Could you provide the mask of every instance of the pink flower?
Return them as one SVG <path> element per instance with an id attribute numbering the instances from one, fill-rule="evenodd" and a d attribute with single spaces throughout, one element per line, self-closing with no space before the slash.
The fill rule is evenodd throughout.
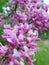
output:
<path id="1" fill-rule="evenodd" d="M 0 55 L 3 56 L 5 55 L 8 49 L 7 46 L 0 46 Z"/>
<path id="2" fill-rule="evenodd" d="M 35 53 L 36 51 L 37 53 L 38 48 L 36 44 L 33 42 L 37 41 L 38 37 L 38 32 L 36 31 L 33 32 L 33 31 L 28 23 L 21 23 L 17 25 L 16 25 L 13 27 L 12 27 L 9 25 L 5 25 L 4 28 L 4 32 L 2 36 L 4 40 L 8 41 L 10 45 L 10 47 L 8 46 L 9 49 L 7 50 L 9 51 L 7 57 L 8 55 L 8 59 L 7 60 L 9 61 L 9 65 L 13 64 L 16 65 L 16 64 L 18 65 L 21 64 L 19 65 L 24 65 L 24 58 L 25 56 L 28 63 L 28 65 L 31 65 L 29 64 L 33 65 L 32 62 L 34 59 L 32 59 L 31 60 L 30 55 L 34 55 Z M 18 57 L 19 61 L 16 60 Z M 6 28 L 6 26 L 7 26 L 7 27 Z M 12 47 L 12 48 L 11 49 L 11 47 Z M 10 52 L 10 50 L 11 50 L 11 51 Z"/>

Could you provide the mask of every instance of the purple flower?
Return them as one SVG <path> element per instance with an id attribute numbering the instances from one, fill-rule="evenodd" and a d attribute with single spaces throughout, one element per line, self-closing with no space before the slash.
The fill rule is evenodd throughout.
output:
<path id="1" fill-rule="evenodd" d="M 3 56 L 5 55 L 8 49 L 7 46 L 0 46 L 0 55 Z"/>
<path id="2" fill-rule="evenodd" d="M 35 53 L 36 51 L 37 53 L 38 48 L 36 44 L 33 42 L 37 41 L 38 37 L 38 32 L 36 31 L 33 32 L 33 31 L 28 23 L 19 23 L 19 24 L 14 26 L 14 27 L 9 26 L 11 25 L 4 25 L 4 34 L 2 35 L 3 39 L 9 42 L 10 46 L 10 48 L 8 45 L 9 51 L 9 52 L 7 56 L 8 56 L 7 62 L 8 60 L 9 64 L 10 65 L 12 64 L 17 65 L 15 64 L 20 65 L 18 64 L 23 65 L 24 65 L 24 57 L 26 57 L 26 59 L 29 65 L 32 64 L 30 65 L 34 65 L 32 63 L 34 59 L 32 59 L 31 60 L 30 55 L 34 55 Z M 19 61 L 16 60 L 18 57 Z M 11 49 L 12 51 L 9 50 Z M 11 48 L 11 47 L 12 47 L 13 48 Z M 12 52 L 13 52 L 13 53 L 12 54 Z"/>

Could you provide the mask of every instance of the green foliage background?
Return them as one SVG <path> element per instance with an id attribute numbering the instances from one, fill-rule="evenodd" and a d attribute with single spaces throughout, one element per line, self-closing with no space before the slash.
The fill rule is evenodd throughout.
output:
<path id="1" fill-rule="evenodd" d="M 42 39 L 49 39 L 49 29 L 48 29 L 45 31 L 39 32 L 39 37 Z"/>
<path id="2" fill-rule="evenodd" d="M 8 0 L 0 0 L 0 12 L 3 12 L 2 8 Z"/>

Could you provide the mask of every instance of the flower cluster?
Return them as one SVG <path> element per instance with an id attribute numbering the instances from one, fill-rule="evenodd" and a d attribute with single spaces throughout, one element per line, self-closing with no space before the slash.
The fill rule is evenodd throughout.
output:
<path id="1" fill-rule="evenodd" d="M 42 2 L 40 1 L 42 0 L 25 0 L 21 1 L 17 0 L 13 0 L 16 4 L 14 5 L 18 5 L 19 3 L 19 5 L 16 10 L 16 13 L 14 10 L 9 17 L 11 22 L 14 24 L 21 22 L 24 23 L 24 22 L 28 22 L 30 26 L 31 23 L 33 29 L 40 31 L 45 30 L 47 30 L 48 26 L 49 25 L 47 25 L 49 20 L 49 16 L 47 12 L 48 12 L 48 10 L 49 6 L 46 4 Z M 22 5 L 24 5 L 25 3 L 25 6 Z M 28 4 L 26 4 L 26 3 L 27 3 Z"/>
<path id="2" fill-rule="evenodd" d="M 8 23 L 8 25 L 4 25 L 4 34 L 2 36 L 5 41 L 8 41 L 9 44 L 7 46 L 8 50 L 6 50 L 6 46 L 4 51 L 3 49 L 3 53 L 1 50 L 2 54 L 4 55 L 4 58 L 7 58 L 1 63 L 4 63 L 5 61 L 5 65 L 24 65 L 24 59 L 25 57 L 28 64 L 29 65 L 33 65 L 33 63 L 35 59 L 34 58 L 30 58 L 30 56 L 35 54 L 36 51 L 37 53 L 38 48 L 36 44 L 35 45 L 35 41 L 41 40 L 38 38 L 38 32 L 36 31 L 34 31 L 30 28 L 32 27 L 27 24 L 29 23 L 23 23 L 25 24 L 21 23 L 18 23 L 20 24 L 13 26 L 15 27 L 11 27 Z M 2 47 L 0 47 L 0 48 L 2 51 Z M 3 48 L 4 50 L 4 45 Z M 6 57 L 5 55 L 6 52 Z M 1 54 L 1 53 L 0 52 L 0 54 Z M 20 60 L 17 60 L 18 59 Z M 6 61 L 6 60 L 7 60 L 8 61 Z"/>
<path id="3" fill-rule="evenodd" d="M 8 43 L 8 44 L 4 46 L 2 45 L 0 45 L 0 64 L 3 65 L 26 65 L 24 63 L 24 59 L 27 61 L 28 65 L 34 65 L 34 63 L 32 63 L 36 60 L 32 57 L 31 59 L 31 56 L 34 56 L 38 49 L 37 44 L 35 44 L 37 40 L 38 42 L 40 39 L 38 37 L 38 32 L 36 31 L 39 31 L 46 30 L 48 26 L 47 24 L 48 24 L 49 19 L 49 15 L 47 13 L 48 9 L 48 5 L 47 5 L 40 0 L 9 0 L 9 1 L 8 5 L 9 4 L 8 8 L 10 9 L 8 9 L 10 12 L 11 13 L 7 15 L 8 18 L 9 16 L 9 20 L 10 22 L 11 20 L 10 24 L 5 24 L 4 27 L 2 38 L 4 39 L 4 41 Z M 0 17 L 3 22 L 5 22 L 3 20 L 6 16 L 2 16 L 1 14 L 1 17 Z M 12 25 L 9 25 L 11 24 L 12 22 Z"/>
<path id="4" fill-rule="evenodd" d="M 25 23 L 27 20 L 27 16 L 24 12 L 18 11 L 16 12 L 18 13 L 13 12 L 10 16 L 10 20 L 13 25 L 15 25 L 17 22 L 17 24 L 21 22 L 21 23 Z"/>
<path id="5" fill-rule="evenodd" d="M 4 23 L 5 25 L 5 20 L 4 19 L 7 15 L 0 13 L 0 25 L 1 27 Z"/>
<path id="6" fill-rule="evenodd" d="M 32 24 L 32 27 L 37 30 L 39 31 L 46 30 L 47 29 L 48 17 L 47 13 L 43 10 L 39 9 L 41 10 L 35 9 L 34 8 L 33 12 L 30 12 L 29 18 L 31 19 L 29 23 Z"/>

